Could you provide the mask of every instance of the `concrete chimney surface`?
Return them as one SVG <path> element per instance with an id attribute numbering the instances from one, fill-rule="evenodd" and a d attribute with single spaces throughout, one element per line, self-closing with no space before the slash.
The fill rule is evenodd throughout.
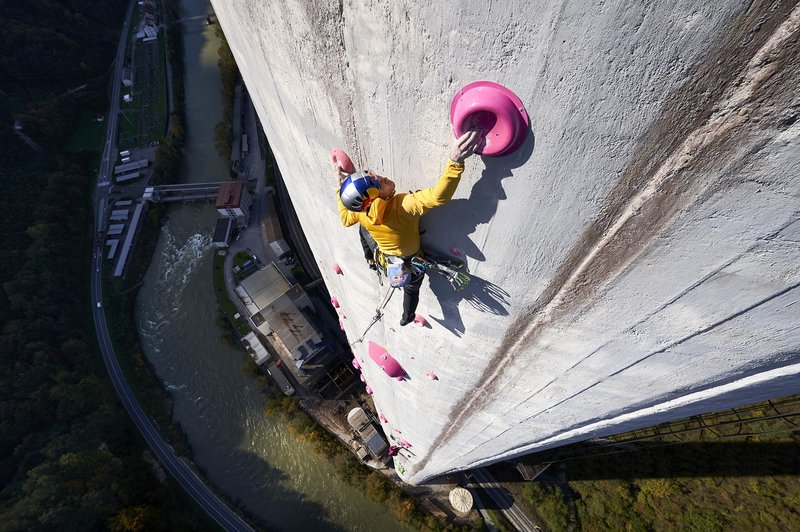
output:
<path id="1" fill-rule="evenodd" d="M 800 391 L 800 292 L 800 168 L 799 13 L 793 2 L 684 2 L 644 5 L 615 1 L 589 6 L 582 2 L 343 2 L 214 0 L 214 7 L 248 88 L 329 291 L 341 304 L 350 341 L 361 337 L 385 292 L 362 258 L 356 229 L 339 223 L 329 149 L 343 147 L 358 168 L 371 168 L 394 179 L 400 192 L 432 186 L 444 166 L 452 134 L 448 120 L 450 100 L 463 85 L 481 78 L 502 83 L 523 99 L 532 127 L 523 148 L 506 158 L 470 158 L 454 200 L 422 217 L 423 245 L 441 253 L 461 249 L 475 278 L 462 294 L 436 275 L 424 281 L 418 313 L 426 316 L 432 328 L 399 327 L 401 294 L 394 295 L 383 318 L 354 349 L 380 412 L 386 416 L 385 432 L 412 445 L 402 461 L 406 480 L 415 484 L 442 473 L 688 415 Z M 385 346 L 410 377 L 401 383 L 389 377 L 366 355 L 368 340 Z M 332 262 L 342 265 L 343 275 L 333 273 Z"/>

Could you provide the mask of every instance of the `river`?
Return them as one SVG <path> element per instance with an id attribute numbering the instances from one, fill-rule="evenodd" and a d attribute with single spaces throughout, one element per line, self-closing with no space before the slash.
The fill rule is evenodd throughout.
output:
<path id="1" fill-rule="evenodd" d="M 137 299 L 136 320 L 145 354 L 175 399 L 174 419 L 180 423 L 193 449 L 195 462 L 207 478 L 231 499 L 239 501 L 271 530 L 403 530 L 384 506 L 370 502 L 338 478 L 332 466 L 308 446 L 291 438 L 278 421 L 265 416 L 258 386 L 240 372 L 247 355 L 241 348 L 224 345 L 214 321 L 216 302 L 212 283 L 210 234 L 217 215 L 212 204 L 202 203 L 169 207 L 168 218 L 159 237 L 154 256 Z M 206 182 L 226 180 L 227 168 L 214 149 L 213 128 L 222 115 L 221 84 L 217 61 L 218 42 L 211 27 L 198 20 L 185 22 L 185 48 L 187 137 L 182 182 Z M 211 8 L 205 0 L 183 0 L 182 18 L 206 14 Z"/>

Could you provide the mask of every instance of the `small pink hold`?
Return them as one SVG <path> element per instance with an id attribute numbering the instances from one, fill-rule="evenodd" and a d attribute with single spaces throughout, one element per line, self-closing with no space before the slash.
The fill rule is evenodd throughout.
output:
<path id="1" fill-rule="evenodd" d="M 449 249 L 450 253 L 455 256 L 461 256 L 462 254 L 462 250 L 459 248 L 454 246 L 450 246 Z"/>
<path id="2" fill-rule="evenodd" d="M 343 275 L 343 272 L 339 264 L 335 262 L 333 263 L 332 264 L 332 268 L 337 275 Z"/>
<path id="3" fill-rule="evenodd" d="M 337 309 L 337 313 L 342 320 L 347 319 L 346 315 L 342 309 Z"/>
<path id="4" fill-rule="evenodd" d="M 361 373 L 360 378 L 361 382 L 366 382 L 366 379 L 364 375 L 362 374 Z"/>
<path id="5" fill-rule="evenodd" d="M 399 445 L 407 449 L 413 446 L 407 440 L 403 439 L 404 440 L 400 440 Z"/>
<path id="6" fill-rule="evenodd" d="M 414 319 L 413 322 L 415 326 L 422 327 L 426 327 L 430 328 L 429 322 L 421 315 L 420 314 L 416 314 Z"/>
<path id="7" fill-rule="evenodd" d="M 354 357 L 352 361 L 352 364 L 355 369 L 361 369 L 361 365 L 357 358 Z"/>
<path id="8" fill-rule="evenodd" d="M 388 423 L 388 421 L 386 417 L 381 413 L 379 416 L 380 421 L 383 423 Z"/>
<path id="9" fill-rule="evenodd" d="M 343 331 L 345 331 L 345 327 L 343 322 L 344 321 L 340 319 L 339 321 L 340 329 Z"/>
<path id="10" fill-rule="evenodd" d="M 425 374 L 432 380 L 438 380 L 438 377 L 434 372 L 430 371 Z"/>
<path id="11" fill-rule="evenodd" d="M 364 387 L 367 394 L 372 395 L 373 393 L 373 392 L 372 388 L 368 385 Z"/>
<path id="12" fill-rule="evenodd" d="M 350 158 L 344 151 L 339 148 L 333 148 L 330 153 L 331 161 L 339 170 L 347 174 L 351 174 L 355 172 L 355 168 Z"/>
<path id="13" fill-rule="evenodd" d="M 331 305 L 335 308 L 340 308 L 340 304 L 337 298 L 334 296 L 335 297 L 331 297 L 330 302 L 331 300 Z"/>
<path id="14" fill-rule="evenodd" d="M 400 429 L 395 428 L 394 431 L 395 432 L 399 434 L 401 434 L 402 433 Z"/>

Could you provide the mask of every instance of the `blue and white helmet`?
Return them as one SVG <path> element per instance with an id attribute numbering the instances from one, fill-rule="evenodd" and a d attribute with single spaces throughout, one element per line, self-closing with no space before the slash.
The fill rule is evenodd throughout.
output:
<path id="1" fill-rule="evenodd" d="M 371 172 L 362 170 L 351 174 L 342 182 L 339 193 L 343 205 L 349 210 L 355 212 L 363 212 L 367 210 L 372 202 L 377 198 L 380 192 L 380 184 L 377 178 Z"/>

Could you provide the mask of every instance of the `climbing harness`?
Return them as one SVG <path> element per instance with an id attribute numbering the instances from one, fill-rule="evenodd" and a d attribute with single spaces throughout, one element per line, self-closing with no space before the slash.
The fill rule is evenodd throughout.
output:
<path id="1" fill-rule="evenodd" d="M 415 277 L 423 274 L 427 271 L 433 271 L 446 278 L 457 292 L 463 291 L 469 283 L 471 278 L 464 262 L 459 259 L 442 258 L 420 250 L 418 254 L 404 260 L 406 266 Z M 377 272 L 380 284 L 383 285 L 383 275 L 387 275 L 389 264 L 391 259 L 382 253 L 377 247 L 374 252 L 374 261 L 377 267 Z"/>
<path id="2" fill-rule="evenodd" d="M 413 278 L 417 278 L 427 271 L 432 271 L 444 276 L 457 291 L 463 291 L 471 279 L 464 262 L 458 259 L 446 259 L 424 254 L 420 250 L 420 253 L 404 260 L 406 266 Z M 384 309 L 389 302 L 394 291 L 402 287 L 392 286 L 391 281 L 387 291 L 372 320 L 359 338 L 350 344 L 352 346 L 363 341 L 366 335 L 373 326 L 382 319 Z M 387 275 L 388 266 L 391 259 L 385 255 L 376 248 L 374 252 L 374 261 L 377 267 L 377 272 L 380 283 L 383 287 L 383 275 Z"/>

